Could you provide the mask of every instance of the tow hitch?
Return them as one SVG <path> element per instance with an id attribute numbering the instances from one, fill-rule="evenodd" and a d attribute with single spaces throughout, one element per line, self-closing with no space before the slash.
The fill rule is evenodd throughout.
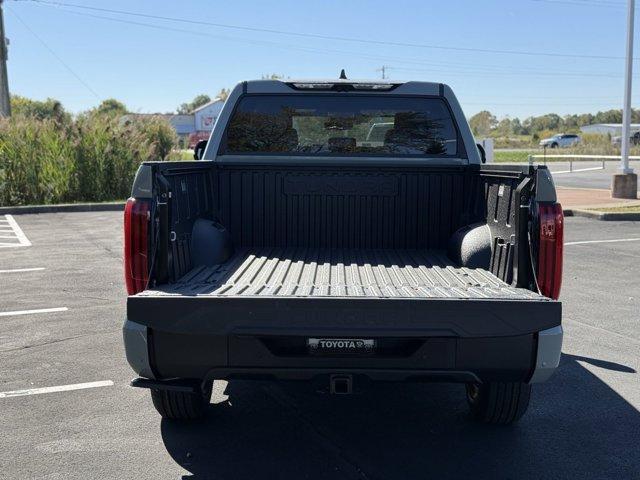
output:
<path id="1" fill-rule="evenodd" d="M 345 395 L 353 393 L 353 376 L 346 374 L 331 374 L 330 377 L 330 393 L 332 394 Z"/>

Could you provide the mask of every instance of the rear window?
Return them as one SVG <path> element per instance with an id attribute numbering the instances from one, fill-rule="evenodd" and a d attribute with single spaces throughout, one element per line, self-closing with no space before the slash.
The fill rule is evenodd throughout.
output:
<path id="1" fill-rule="evenodd" d="M 344 155 L 453 156 L 457 154 L 457 134 L 451 114 L 444 101 L 440 98 L 414 97 L 327 95 L 298 94 L 294 95 L 253 95 L 242 97 L 231 118 L 221 150 L 221 154 L 332 155 Z"/>

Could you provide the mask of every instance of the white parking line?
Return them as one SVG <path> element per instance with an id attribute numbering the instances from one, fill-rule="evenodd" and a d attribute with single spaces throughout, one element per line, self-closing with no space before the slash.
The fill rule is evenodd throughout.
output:
<path id="1" fill-rule="evenodd" d="M 45 267 L 35 267 L 31 268 L 27 268 L 9 269 L 0 270 L 0 273 L 18 273 L 25 272 L 40 271 L 45 270 Z"/>
<path id="2" fill-rule="evenodd" d="M 600 240 L 594 240 L 582 241 L 568 242 L 564 243 L 565 246 L 572 245 L 591 244 L 604 243 L 608 243 L 627 242 L 640 241 L 640 238 L 628 238 L 626 239 L 622 239 Z"/>
<path id="3" fill-rule="evenodd" d="M 54 307 L 56 308 L 35 309 L 31 310 L 11 311 L 4 312 L 0 312 L 0 317 L 11 316 L 23 315 L 45 313 L 50 313 L 67 311 L 69 309 L 66 307 Z"/>
<path id="4" fill-rule="evenodd" d="M 0 398 L 4 398 L 49 393 L 69 391 L 101 387 L 112 386 L 115 384 L 110 380 L 105 381 L 100 381 L 76 384 L 28 389 L 4 392 L 0 392 Z"/>
<path id="5" fill-rule="evenodd" d="M 18 243 L 12 242 L 0 242 L 0 248 L 5 247 L 27 247 L 32 245 L 22 230 L 14 219 L 12 215 L 6 214 L 4 221 L 1 222 L 0 225 L 5 226 L 9 226 L 12 230 L 3 229 L 1 233 L 14 233 L 10 236 L 1 235 L 0 238 L 12 239 L 18 241 Z"/>

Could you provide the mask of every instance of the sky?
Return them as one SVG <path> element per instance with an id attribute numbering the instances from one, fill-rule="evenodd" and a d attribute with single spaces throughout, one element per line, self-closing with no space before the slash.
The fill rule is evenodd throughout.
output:
<path id="1" fill-rule="evenodd" d="M 561 114 L 594 112 L 622 107 L 626 34 L 626 4 L 624 0 L 316 0 L 223 1 L 217 0 L 55 0 L 4 0 L 5 32 L 10 42 L 8 68 L 11 93 L 38 99 L 50 97 L 60 100 L 68 111 L 77 112 L 93 107 L 106 98 L 114 97 L 136 112 L 170 112 L 202 92 L 213 96 L 222 88 L 230 88 L 239 82 L 275 73 L 288 78 L 336 78 L 343 67 L 349 78 L 380 78 L 383 64 L 389 80 L 420 80 L 448 83 L 455 91 L 467 116 L 486 109 L 501 118 L 506 116 L 523 118 L 552 112 Z M 640 61 L 635 61 L 635 83 L 634 106 L 640 98 Z M 640 24 L 636 30 L 636 57 L 640 59 Z M 148 17 L 168 17 L 179 21 Z"/>

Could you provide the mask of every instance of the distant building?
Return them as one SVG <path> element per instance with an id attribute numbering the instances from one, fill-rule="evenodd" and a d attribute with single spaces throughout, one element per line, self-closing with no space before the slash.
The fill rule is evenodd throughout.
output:
<path id="1" fill-rule="evenodd" d="M 135 118 L 163 118 L 169 122 L 179 136 L 187 136 L 195 131 L 194 120 L 194 116 L 191 114 L 163 114 L 155 113 L 157 114 L 137 113 L 129 113 L 122 117 L 121 121 L 125 122 Z"/>
<path id="2" fill-rule="evenodd" d="M 210 132 L 213 128 L 213 126 L 219 115 L 223 105 L 224 105 L 224 101 L 216 97 L 216 99 L 195 109 L 192 113 L 194 116 L 195 131 L 201 132 L 205 131 Z"/>
<path id="3" fill-rule="evenodd" d="M 608 134 L 612 137 L 621 136 L 622 132 L 622 124 L 608 123 L 602 123 L 598 124 L 587 125 L 580 128 L 581 132 L 585 134 Z M 636 123 L 633 123 L 630 125 L 631 129 L 631 133 L 640 131 L 640 124 Z"/>
<path id="4" fill-rule="evenodd" d="M 196 141 L 200 139 L 206 139 L 211 131 L 217 119 L 224 104 L 223 100 L 217 98 L 212 101 L 199 107 L 189 114 L 141 114 L 135 113 L 127 114 L 122 117 L 122 121 L 126 122 L 128 119 L 150 117 L 158 117 L 166 119 L 176 131 L 181 141 L 181 145 L 185 147 L 190 146 Z"/>

